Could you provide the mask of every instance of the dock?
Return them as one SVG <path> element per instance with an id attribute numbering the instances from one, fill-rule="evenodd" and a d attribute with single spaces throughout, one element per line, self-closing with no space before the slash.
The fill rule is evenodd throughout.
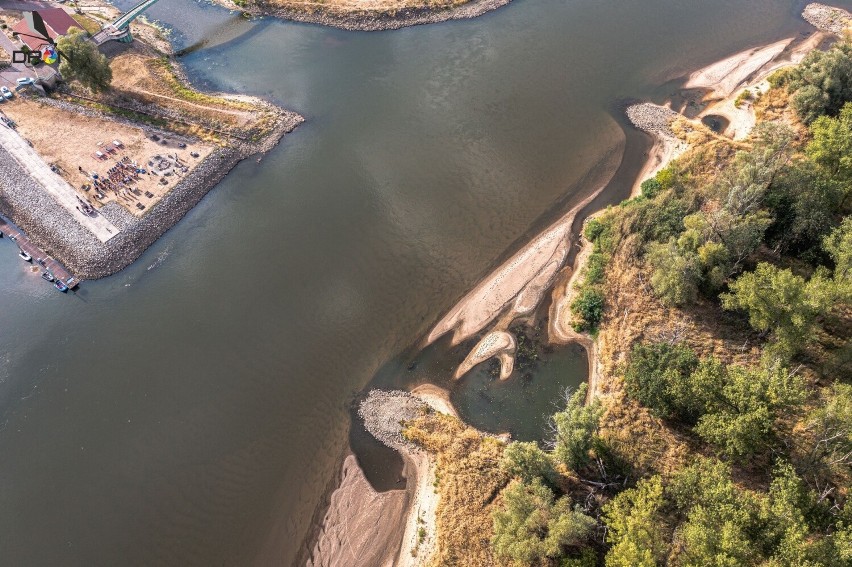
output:
<path id="1" fill-rule="evenodd" d="M 61 280 L 70 290 L 75 288 L 82 282 L 75 277 L 60 263 L 48 255 L 42 250 L 28 239 L 24 233 L 13 224 L 0 215 L 0 234 L 10 239 L 21 250 L 32 256 L 32 265 L 38 267 L 41 272 L 48 272 L 57 280 Z"/>

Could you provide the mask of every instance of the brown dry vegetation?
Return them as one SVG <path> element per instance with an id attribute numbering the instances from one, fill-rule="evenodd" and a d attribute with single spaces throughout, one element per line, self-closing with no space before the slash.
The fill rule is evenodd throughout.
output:
<path id="1" fill-rule="evenodd" d="M 436 457 L 436 488 L 441 496 L 436 515 L 437 548 L 432 560 L 433 566 L 476 567 L 495 567 L 502 564 L 493 557 L 490 543 L 493 527 L 491 515 L 499 492 L 508 482 L 509 478 L 499 465 L 505 443 L 493 437 L 486 436 L 454 417 L 438 413 L 430 413 L 414 421 L 405 430 L 406 437 L 422 446 Z"/>
<path id="2" fill-rule="evenodd" d="M 102 110 L 112 110 L 119 114 L 127 114 L 130 109 L 138 112 L 132 118 L 153 123 L 186 135 L 196 136 L 209 141 L 222 142 L 231 135 L 241 139 L 256 139 L 264 135 L 274 124 L 276 117 L 275 110 L 258 99 L 236 95 L 221 95 L 202 93 L 188 87 L 170 58 L 139 42 L 135 42 L 130 47 L 113 45 L 109 48 L 118 51 L 109 58 L 113 74 L 112 87 L 110 91 L 97 95 L 80 91 L 77 86 L 72 85 L 72 93 L 92 98 L 103 105 Z"/>

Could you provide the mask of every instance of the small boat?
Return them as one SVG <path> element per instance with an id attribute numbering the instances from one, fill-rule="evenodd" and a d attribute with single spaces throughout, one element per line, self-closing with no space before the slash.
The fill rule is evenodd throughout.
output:
<path id="1" fill-rule="evenodd" d="M 54 283 L 54 285 L 59 291 L 64 293 L 68 291 L 68 286 L 63 282 L 59 279 L 57 279 Z"/>
<path id="2" fill-rule="evenodd" d="M 53 282 L 54 281 L 54 277 L 48 272 L 43 272 L 41 276 L 44 279 L 49 282 Z"/>
<path id="3" fill-rule="evenodd" d="M 32 261 L 32 257 L 27 253 L 25 251 L 21 250 L 19 253 L 19 255 L 23 260 L 27 262 L 31 262 Z"/>

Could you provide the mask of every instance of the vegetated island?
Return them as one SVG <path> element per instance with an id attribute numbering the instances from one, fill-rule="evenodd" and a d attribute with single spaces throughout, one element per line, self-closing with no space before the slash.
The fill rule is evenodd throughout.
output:
<path id="1" fill-rule="evenodd" d="M 79 280 L 105 277 L 126 267 L 181 218 L 242 159 L 270 149 L 304 120 L 301 116 L 256 97 L 219 93 L 204 93 L 193 89 L 158 29 L 138 20 L 131 25 L 133 43 L 108 42 L 96 48 L 91 37 L 120 14 L 107 3 L 89 3 L 84 11 L 61 8 L 50 16 L 59 20 L 73 16 L 75 24 L 58 42 L 60 51 L 73 54 L 79 70 L 68 61 L 58 63 L 64 79 L 45 63 L 26 70 L 12 65 L 0 71 L 13 83 L 22 71 L 38 78 L 35 84 L 21 88 L 0 108 L 4 123 L 0 125 L 0 213 L 22 228 L 33 243 L 66 266 Z M 12 23 L 22 20 L 22 13 L 4 9 L 2 16 L 11 41 Z"/>
<path id="2" fill-rule="evenodd" d="M 381 31 L 458 19 L 468 19 L 477 17 L 506 5 L 512 0 L 336 0 L 314 1 L 290 0 L 213 0 L 219 4 L 233 10 L 241 11 L 248 15 L 261 16 L 268 15 L 299 22 L 312 23 L 354 31 Z"/>
<path id="3" fill-rule="evenodd" d="M 849 13 L 815 3 L 802 15 L 821 32 L 746 51 L 692 74 L 670 107 L 644 103 L 626 109 L 632 124 L 654 136 L 655 145 L 631 198 L 586 220 L 582 245 L 572 267 L 561 266 L 575 211 L 569 212 L 484 280 L 437 324 L 427 341 L 453 331 L 453 341 L 474 343 L 466 369 L 489 355 L 499 358 L 504 375 L 511 372 L 512 343 L 509 324 L 534 317 L 532 305 L 549 295 L 548 327 L 550 343 L 582 342 L 590 351 L 590 382 L 565 398 L 564 409 L 553 415 L 550 444 L 511 442 L 475 430 L 454 417 L 443 392 L 430 392 L 446 403 L 439 409 L 417 400 L 423 393 L 371 392 L 360 410 L 367 429 L 408 458 L 409 492 L 374 493 L 350 457 L 343 485 L 364 484 L 349 494 L 346 511 L 332 504 L 311 557 L 311 565 L 595 566 L 740 565 L 839 567 L 852 564 L 852 383 L 852 42 L 837 39 L 852 23 Z M 364 497 L 372 498 L 371 520 L 348 532 L 333 525 L 357 517 Z M 407 523 L 394 513 L 407 505 Z"/>

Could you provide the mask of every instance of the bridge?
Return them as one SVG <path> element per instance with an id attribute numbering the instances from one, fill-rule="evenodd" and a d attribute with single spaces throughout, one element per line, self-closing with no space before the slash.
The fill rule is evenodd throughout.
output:
<path id="1" fill-rule="evenodd" d="M 92 37 L 92 41 L 98 46 L 110 41 L 118 41 L 126 43 L 130 43 L 132 39 L 129 26 L 131 22 L 137 18 L 153 5 L 159 0 L 143 0 L 113 22 L 105 26 L 97 33 Z"/>

